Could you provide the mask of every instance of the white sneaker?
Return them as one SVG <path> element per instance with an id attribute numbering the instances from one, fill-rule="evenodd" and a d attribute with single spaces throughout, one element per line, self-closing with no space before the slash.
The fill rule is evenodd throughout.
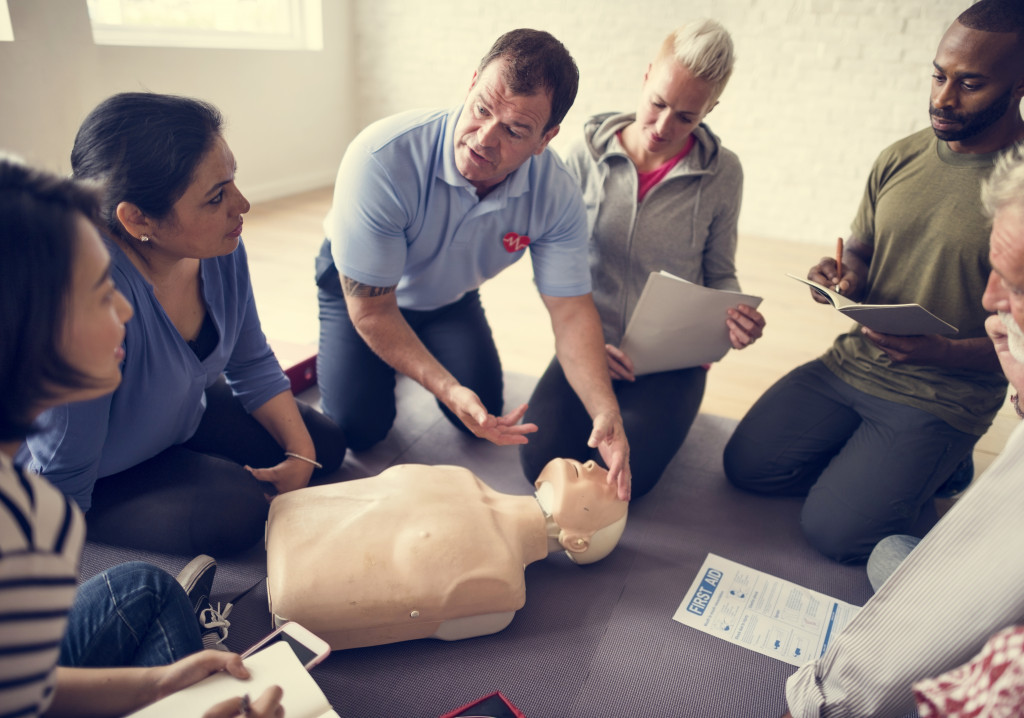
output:
<path id="1" fill-rule="evenodd" d="M 226 651 L 230 650 L 223 643 L 227 637 L 230 623 L 227 619 L 233 607 L 233 603 L 228 603 L 222 608 L 222 604 L 218 602 L 216 609 L 207 601 L 207 606 L 199 613 L 199 620 L 204 648 L 210 648 Z"/>

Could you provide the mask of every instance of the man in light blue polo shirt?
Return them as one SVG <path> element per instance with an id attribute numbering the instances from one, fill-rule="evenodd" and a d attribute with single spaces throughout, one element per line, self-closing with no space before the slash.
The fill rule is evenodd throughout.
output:
<path id="1" fill-rule="evenodd" d="M 600 322 L 590 294 L 586 218 L 578 186 L 548 146 L 575 97 L 578 81 L 576 65 L 563 45 L 546 32 L 516 29 L 500 37 L 478 66 L 464 105 L 448 111 L 403 113 L 372 124 L 351 143 L 339 169 L 332 208 L 325 221 L 326 240 L 317 261 L 321 330 L 317 369 L 323 409 L 344 430 L 353 450 L 366 449 L 384 438 L 395 418 L 395 371 L 408 375 L 433 393 L 446 417 L 460 429 L 500 445 L 526 444 L 528 434 L 545 428 L 521 423 L 525 404 L 502 416 L 502 368 L 478 295 L 478 286 L 529 252 L 538 289 L 552 319 L 557 354 L 571 384 L 594 420 L 589 445 L 598 448 L 622 499 L 629 496 L 628 444 L 607 368 Z"/>

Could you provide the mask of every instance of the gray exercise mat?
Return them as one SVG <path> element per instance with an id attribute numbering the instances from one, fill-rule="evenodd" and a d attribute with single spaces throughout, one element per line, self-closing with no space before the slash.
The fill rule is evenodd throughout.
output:
<path id="1" fill-rule="evenodd" d="M 721 451 L 736 422 L 702 414 L 657 488 L 631 505 L 627 527 L 616 551 L 603 562 L 579 567 L 559 553 L 526 568 L 527 602 L 507 629 L 494 635 L 450 643 L 428 640 L 335 652 L 312 673 L 341 717 L 435 717 L 498 689 L 529 718 L 722 717 L 779 716 L 785 711 L 784 684 L 794 667 L 733 645 L 672 621 L 672 616 L 709 551 L 860 606 L 871 593 L 863 568 L 843 566 L 823 558 L 803 540 L 798 524 L 801 500 L 764 498 L 739 492 L 727 484 L 721 466 Z M 461 435 L 442 417 L 431 396 L 407 380 L 399 380 L 399 421 L 383 443 L 355 458 L 350 452 L 340 473 L 347 479 L 372 475 L 394 463 L 458 464 L 468 467 L 497 490 L 525 495 L 531 491 L 519 468 L 516 449 L 495 447 Z M 257 547 L 243 556 L 219 561 L 213 599 L 224 601 L 255 585 L 233 608 L 228 646 L 243 651 L 271 628 L 264 589 L 265 553 Z M 130 551 L 89 542 L 83 560 L 83 578 L 124 560 L 142 558 L 175 573 L 191 558 Z M 526 400 L 534 379 L 510 374 L 506 380 L 507 406 Z M 338 562 L 345 561 L 347 547 L 338 547 Z"/>

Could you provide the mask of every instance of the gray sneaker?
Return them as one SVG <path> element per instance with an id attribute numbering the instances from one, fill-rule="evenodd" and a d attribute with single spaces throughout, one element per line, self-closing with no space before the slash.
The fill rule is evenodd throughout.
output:
<path id="1" fill-rule="evenodd" d="M 222 643 L 227 637 L 230 624 L 227 618 L 233 604 L 227 604 L 223 610 L 220 603 L 215 610 L 210 601 L 212 586 L 217 566 L 215 559 L 207 555 L 199 555 L 187 564 L 178 575 L 176 579 L 186 592 L 199 626 L 204 647 L 222 650 L 229 650 Z"/>

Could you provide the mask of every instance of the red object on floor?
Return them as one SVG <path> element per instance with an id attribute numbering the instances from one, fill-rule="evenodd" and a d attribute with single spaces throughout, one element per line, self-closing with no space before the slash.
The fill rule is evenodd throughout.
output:
<path id="1" fill-rule="evenodd" d="M 291 383 L 291 389 L 293 394 L 297 395 L 316 384 L 317 379 L 316 366 L 316 354 L 303 360 L 284 370 Z"/>
<path id="2" fill-rule="evenodd" d="M 524 714 L 519 711 L 500 691 L 496 691 L 444 715 L 440 718 L 454 718 L 474 716 L 486 716 L 496 718 L 525 718 Z"/>
<path id="3" fill-rule="evenodd" d="M 270 339 L 269 343 L 291 384 L 292 393 L 297 395 L 316 384 L 317 378 L 316 368 L 317 346 L 311 343 L 299 343 Z"/>

